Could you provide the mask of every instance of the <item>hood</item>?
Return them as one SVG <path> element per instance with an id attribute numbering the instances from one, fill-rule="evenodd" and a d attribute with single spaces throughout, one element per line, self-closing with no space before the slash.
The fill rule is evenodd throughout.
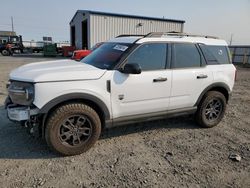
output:
<path id="1" fill-rule="evenodd" d="M 33 63 L 22 66 L 16 69 L 10 73 L 10 79 L 13 80 L 28 82 L 46 82 L 76 80 L 80 80 L 89 79 L 87 80 L 95 79 L 99 79 L 106 71 L 84 63 L 78 62 L 71 60 L 58 60 L 56 61 L 48 61 L 36 63 Z"/>

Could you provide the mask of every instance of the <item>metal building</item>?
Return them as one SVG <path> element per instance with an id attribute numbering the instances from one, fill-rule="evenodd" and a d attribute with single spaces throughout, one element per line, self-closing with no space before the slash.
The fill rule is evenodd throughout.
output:
<path id="1" fill-rule="evenodd" d="M 250 46 L 244 45 L 235 45 L 233 46 L 229 46 L 230 51 L 232 56 L 232 62 L 235 64 L 250 64 Z"/>
<path id="2" fill-rule="evenodd" d="M 162 18 L 147 17 L 130 15 L 109 13 L 93 11 L 85 10 L 78 10 L 75 14 L 70 22 L 70 33 L 71 45 L 76 47 L 77 49 L 81 49 L 90 48 L 94 45 L 99 42 L 103 42 L 122 34 L 131 34 L 144 35 L 151 32 L 169 32 L 167 31 L 183 32 L 184 25 L 185 21 L 181 20 L 168 19 Z"/>

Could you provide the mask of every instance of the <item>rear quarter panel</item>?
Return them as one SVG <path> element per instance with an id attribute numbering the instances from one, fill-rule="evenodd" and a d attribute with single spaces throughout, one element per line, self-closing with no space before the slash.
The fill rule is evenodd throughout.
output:
<path id="1" fill-rule="evenodd" d="M 219 65 L 208 65 L 213 71 L 214 79 L 214 83 L 219 82 L 225 83 L 225 84 L 229 86 L 231 92 L 233 89 L 233 88 L 235 81 L 236 68 L 235 67 L 233 64 L 221 64 Z"/>

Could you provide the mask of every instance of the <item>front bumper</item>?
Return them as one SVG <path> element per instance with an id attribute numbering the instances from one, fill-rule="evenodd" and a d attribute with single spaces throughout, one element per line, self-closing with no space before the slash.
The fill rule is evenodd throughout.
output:
<path id="1" fill-rule="evenodd" d="M 17 122 L 23 121 L 30 120 L 30 117 L 33 116 L 38 115 L 39 111 L 39 109 L 38 108 L 34 108 L 32 109 L 29 107 L 24 106 L 8 105 L 7 108 L 7 114 L 8 118 L 12 121 L 19 121 Z"/>

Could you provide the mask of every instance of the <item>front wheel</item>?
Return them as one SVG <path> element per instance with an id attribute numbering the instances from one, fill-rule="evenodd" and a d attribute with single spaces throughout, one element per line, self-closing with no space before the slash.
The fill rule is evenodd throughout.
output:
<path id="1" fill-rule="evenodd" d="M 71 104 L 67 104 L 60 107 L 56 109 L 48 119 L 47 124 L 45 131 L 45 138 L 48 145 L 55 151 L 63 155 L 75 155 L 80 154 L 86 151 L 93 146 L 98 139 L 100 135 L 101 131 L 101 122 L 99 117 L 97 113 L 90 107 L 84 104 L 78 103 Z"/>
<path id="2" fill-rule="evenodd" d="M 225 96 L 221 93 L 216 91 L 210 91 L 206 93 L 198 107 L 198 109 L 196 113 L 196 119 L 199 125 L 200 125 L 203 127 L 210 128 L 216 126 L 221 121 L 224 116 L 226 108 L 226 100 Z"/>

